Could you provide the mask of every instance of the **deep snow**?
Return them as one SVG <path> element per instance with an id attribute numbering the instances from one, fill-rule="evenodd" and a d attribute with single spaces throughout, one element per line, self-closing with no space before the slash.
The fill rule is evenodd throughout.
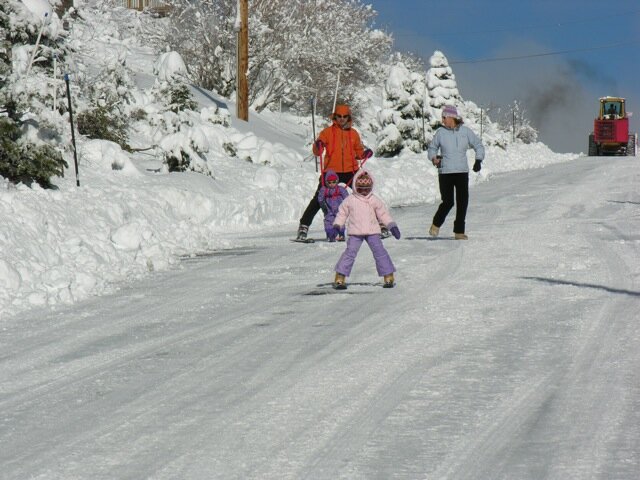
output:
<path id="1" fill-rule="evenodd" d="M 2 353 L 0 455 L 3 478 L 308 479 L 635 479 L 640 468 L 640 328 L 636 319 L 640 303 L 640 265 L 639 166 L 635 158 L 581 159 L 544 168 L 500 175 L 472 189 L 467 242 L 452 240 L 449 220 L 437 241 L 425 235 L 435 204 L 393 209 L 404 238 L 384 241 L 398 269 L 396 289 L 382 289 L 369 253 L 364 246 L 345 293 L 331 290 L 332 269 L 344 245 L 324 242 L 308 245 L 290 244 L 291 229 L 286 225 L 264 231 L 225 235 L 236 247 L 183 261 L 179 268 L 157 274 L 108 295 L 54 310 L 38 309 L 5 319 L 0 335 Z"/>
<path id="2" fill-rule="evenodd" d="M 640 333 L 637 323 L 640 266 L 639 166 L 637 158 L 586 158 L 555 154 L 542 144 L 488 148 L 482 172 L 472 175 L 467 242 L 451 241 L 451 217 L 436 241 L 425 235 L 437 201 L 437 172 L 421 153 L 391 159 L 373 158 L 367 164 L 377 178 L 376 192 L 392 208 L 404 238 L 384 240 L 397 268 L 397 289 L 382 290 L 366 246 L 360 253 L 347 292 L 335 293 L 329 286 L 343 244 L 300 245 L 289 242 L 318 179 L 310 148 L 311 122 L 285 113 L 251 113 L 248 124 L 234 119 L 234 103 L 196 88 L 192 90 L 202 112 L 187 119 L 194 126 L 175 135 L 139 124 L 130 142 L 138 148 L 157 140 L 193 142 L 206 153 L 212 174 L 166 173 L 157 149 L 129 155 L 110 142 L 79 139 L 80 189 L 70 168 L 52 191 L 0 183 L 0 445 L 0 477 L 11 479 L 138 478 L 483 479 L 635 479 L 640 468 Z M 136 85 L 148 89 L 171 68 L 182 68 L 173 56 L 162 62 L 149 49 L 117 36 L 106 18 L 85 31 L 77 24 L 72 40 L 96 61 L 126 52 L 134 58 Z M 137 101 L 152 115 L 158 107 L 141 92 Z M 323 237 L 320 213 L 310 234 Z M 235 144 L 238 156 L 225 155 L 222 144 Z M 231 126 L 209 124 L 228 114 Z M 374 144 L 373 134 L 362 130 L 366 145 Z"/>

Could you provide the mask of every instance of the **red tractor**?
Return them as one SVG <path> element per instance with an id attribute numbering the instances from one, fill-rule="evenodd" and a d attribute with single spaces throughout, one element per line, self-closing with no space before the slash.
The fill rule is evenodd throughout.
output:
<path id="1" fill-rule="evenodd" d="M 622 155 L 635 156 L 636 152 L 637 134 L 629 133 L 629 118 L 632 114 L 626 111 L 625 106 L 625 99 L 618 97 L 604 97 L 600 99 L 599 115 L 594 121 L 594 130 L 589 136 L 589 141 L 588 156 L 615 155 Z"/>

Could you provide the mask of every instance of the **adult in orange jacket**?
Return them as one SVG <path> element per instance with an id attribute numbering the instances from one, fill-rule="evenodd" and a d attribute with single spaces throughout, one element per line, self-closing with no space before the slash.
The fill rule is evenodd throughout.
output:
<path id="1" fill-rule="evenodd" d="M 317 199 L 319 191 L 322 186 L 322 173 L 330 169 L 339 176 L 339 182 L 349 185 L 355 173 L 359 169 L 362 160 L 369 158 L 372 154 L 371 150 L 364 147 L 359 134 L 352 126 L 352 114 L 349 105 L 339 104 L 331 116 L 332 125 L 322 130 L 313 145 L 313 154 L 322 158 L 322 170 L 317 189 L 299 221 L 297 240 L 306 240 L 309 227 L 321 206 Z"/>

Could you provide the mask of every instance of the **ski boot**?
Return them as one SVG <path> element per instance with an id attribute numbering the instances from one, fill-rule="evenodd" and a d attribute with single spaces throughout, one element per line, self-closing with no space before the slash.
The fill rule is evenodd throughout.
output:
<path id="1" fill-rule="evenodd" d="M 308 226 L 300 224 L 298 229 L 297 236 L 296 240 L 302 242 L 307 241 L 308 228 L 310 228 Z"/>
<path id="2" fill-rule="evenodd" d="M 347 288 L 346 283 L 346 277 L 340 273 L 336 273 L 334 283 L 333 285 L 334 289 L 339 290 L 344 290 Z"/>
<path id="3" fill-rule="evenodd" d="M 383 288 L 392 288 L 395 286 L 394 277 L 394 273 L 390 273 L 392 274 L 384 275 L 383 282 Z"/>

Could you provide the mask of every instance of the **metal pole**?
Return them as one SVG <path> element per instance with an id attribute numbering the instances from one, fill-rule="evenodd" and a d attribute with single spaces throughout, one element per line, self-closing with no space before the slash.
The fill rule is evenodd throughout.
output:
<path id="1" fill-rule="evenodd" d="M 482 108 L 481 107 L 480 118 L 480 136 L 482 140 L 483 134 L 483 113 L 484 109 Z"/>
<path id="2" fill-rule="evenodd" d="M 79 188 L 80 185 L 78 169 L 77 153 L 73 121 L 72 106 L 69 81 L 69 75 L 65 73 L 64 78 L 66 85 L 66 89 L 68 101 L 69 114 L 71 130 L 74 159 L 75 170 L 76 178 L 76 183 Z"/>
<path id="3" fill-rule="evenodd" d="M 57 82 L 56 84 L 57 78 L 57 54 L 54 54 L 53 65 L 53 111 L 57 111 Z"/>
<path id="4" fill-rule="evenodd" d="M 516 130 L 515 121 L 515 110 L 512 110 L 512 142 L 515 142 L 515 128 Z"/>
<path id="5" fill-rule="evenodd" d="M 337 97 L 339 84 L 340 78 L 340 70 L 338 70 L 338 72 L 336 86 L 334 98 L 332 114 L 335 110 L 337 102 Z"/>
<path id="6" fill-rule="evenodd" d="M 313 142 L 317 141 L 316 140 L 315 118 L 315 101 L 316 101 L 315 97 L 312 97 L 311 100 L 312 123 L 313 137 Z M 315 161 L 315 171 L 318 172 L 318 157 L 314 155 Z"/>
<path id="7" fill-rule="evenodd" d="M 426 100 L 426 84 L 425 86 L 425 96 L 422 103 L 421 107 L 422 127 L 422 141 L 423 139 L 422 148 L 423 150 L 426 149 L 426 143 L 425 122 L 425 111 L 424 107 Z"/>

